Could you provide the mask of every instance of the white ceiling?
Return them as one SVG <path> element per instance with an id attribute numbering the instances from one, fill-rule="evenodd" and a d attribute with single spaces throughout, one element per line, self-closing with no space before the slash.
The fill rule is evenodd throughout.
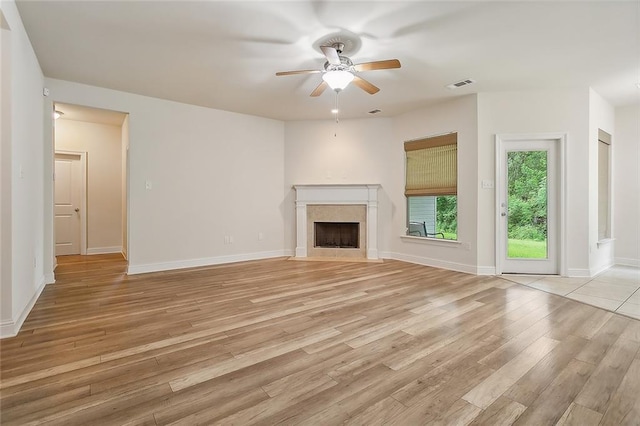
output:
<path id="1" fill-rule="evenodd" d="M 377 116 L 391 116 L 452 97 L 475 92 L 584 87 L 590 86 L 616 107 L 632 103 L 640 99 L 640 1 L 461 2 L 341 1 L 47 1 L 17 0 L 18 7 L 45 76 L 220 109 L 286 120 L 330 118 L 335 95 L 329 90 L 316 99 L 308 96 L 320 81 L 320 74 L 275 77 L 275 72 L 302 69 L 321 69 L 325 59 L 316 48 L 319 40 L 331 34 L 355 35 L 360 48 L 348 54 L 355 63 L 395 58 L 402 62 L 402 69 L 370 71 L 359 74 L 382 89 L 372 96 L 352 85 L 340 95 L 341 118 L 368 117 L 367 111 L 377 108 L 383 111 Z M 465 78 L 477 79 L 477 84 L 453 91 L 444 86 Z"/>

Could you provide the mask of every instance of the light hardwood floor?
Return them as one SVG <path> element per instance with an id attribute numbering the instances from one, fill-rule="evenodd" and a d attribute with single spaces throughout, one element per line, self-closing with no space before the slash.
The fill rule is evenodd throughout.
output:
<path id="1" fill-rule="evenodd" d="M 494 277 L 478 277 L 395 261 L 379 263 L 308 262 L 277 259 L 126 277 L 124 262 L 115 255 L 62 258 L 56 272 L 57 283 L 46 288 L 17 337 L 1 341 L 0 422 L 4 425 L 49 424 L 72 425 L 237 424 L 374 425 L 378 424 L 591 425 L 640 424 L 640 321 Z"/>

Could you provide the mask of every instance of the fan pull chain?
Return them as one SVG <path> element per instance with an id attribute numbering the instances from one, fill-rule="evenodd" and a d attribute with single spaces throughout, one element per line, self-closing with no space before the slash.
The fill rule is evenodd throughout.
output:
<path id="1" fill-rule="evenodd" d="M 335 118 L 337 124 L 339 121 L 339 95 L 340 91 L 336 90 L 335 103 Z"/>

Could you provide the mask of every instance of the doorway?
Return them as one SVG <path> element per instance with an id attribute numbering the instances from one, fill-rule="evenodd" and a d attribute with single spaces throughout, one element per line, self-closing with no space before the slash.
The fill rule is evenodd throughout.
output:
<path id="1" fill-rule="evenodd" d="M 86 154 L 82 152 L 75 152 L 55 151 L 54 209 L 55 256 L 63 255 L 86 254 Z"/>
<path id="2" fill-rule="evenodd" d="M 121 254 L 126 259 L 127 255 L 128 153 L 128 114 L 119 112 L 69 104 L 55 103 L 54 141 L 55 153 L 54 206 L 54 239 L 56 256 L 76 254 L 87 255 L 110 254 Z"/>
<path id="3" fill-rule="evenodd" d="M 562 273 L 563 245 L 562 233 L 563 191 L 562 155 L 564 144 L 564 137 L 558 137 L 522 135 L 497 136 L 496 199 L 497 203 L 496 234 L 496 274 L 528 274 L 557 275 Z"/>

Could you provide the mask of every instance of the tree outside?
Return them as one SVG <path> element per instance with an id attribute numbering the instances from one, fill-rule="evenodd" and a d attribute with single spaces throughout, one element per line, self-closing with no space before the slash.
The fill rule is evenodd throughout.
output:
<path id="1" fill-rule="evenodd" d="M 508 153 L 507 159 L 508 187 L 508 256 L 514 258 L 545 258 L 547 254 L 546 242 L 547 238 L 547 151 L 515 151 Z"/>

